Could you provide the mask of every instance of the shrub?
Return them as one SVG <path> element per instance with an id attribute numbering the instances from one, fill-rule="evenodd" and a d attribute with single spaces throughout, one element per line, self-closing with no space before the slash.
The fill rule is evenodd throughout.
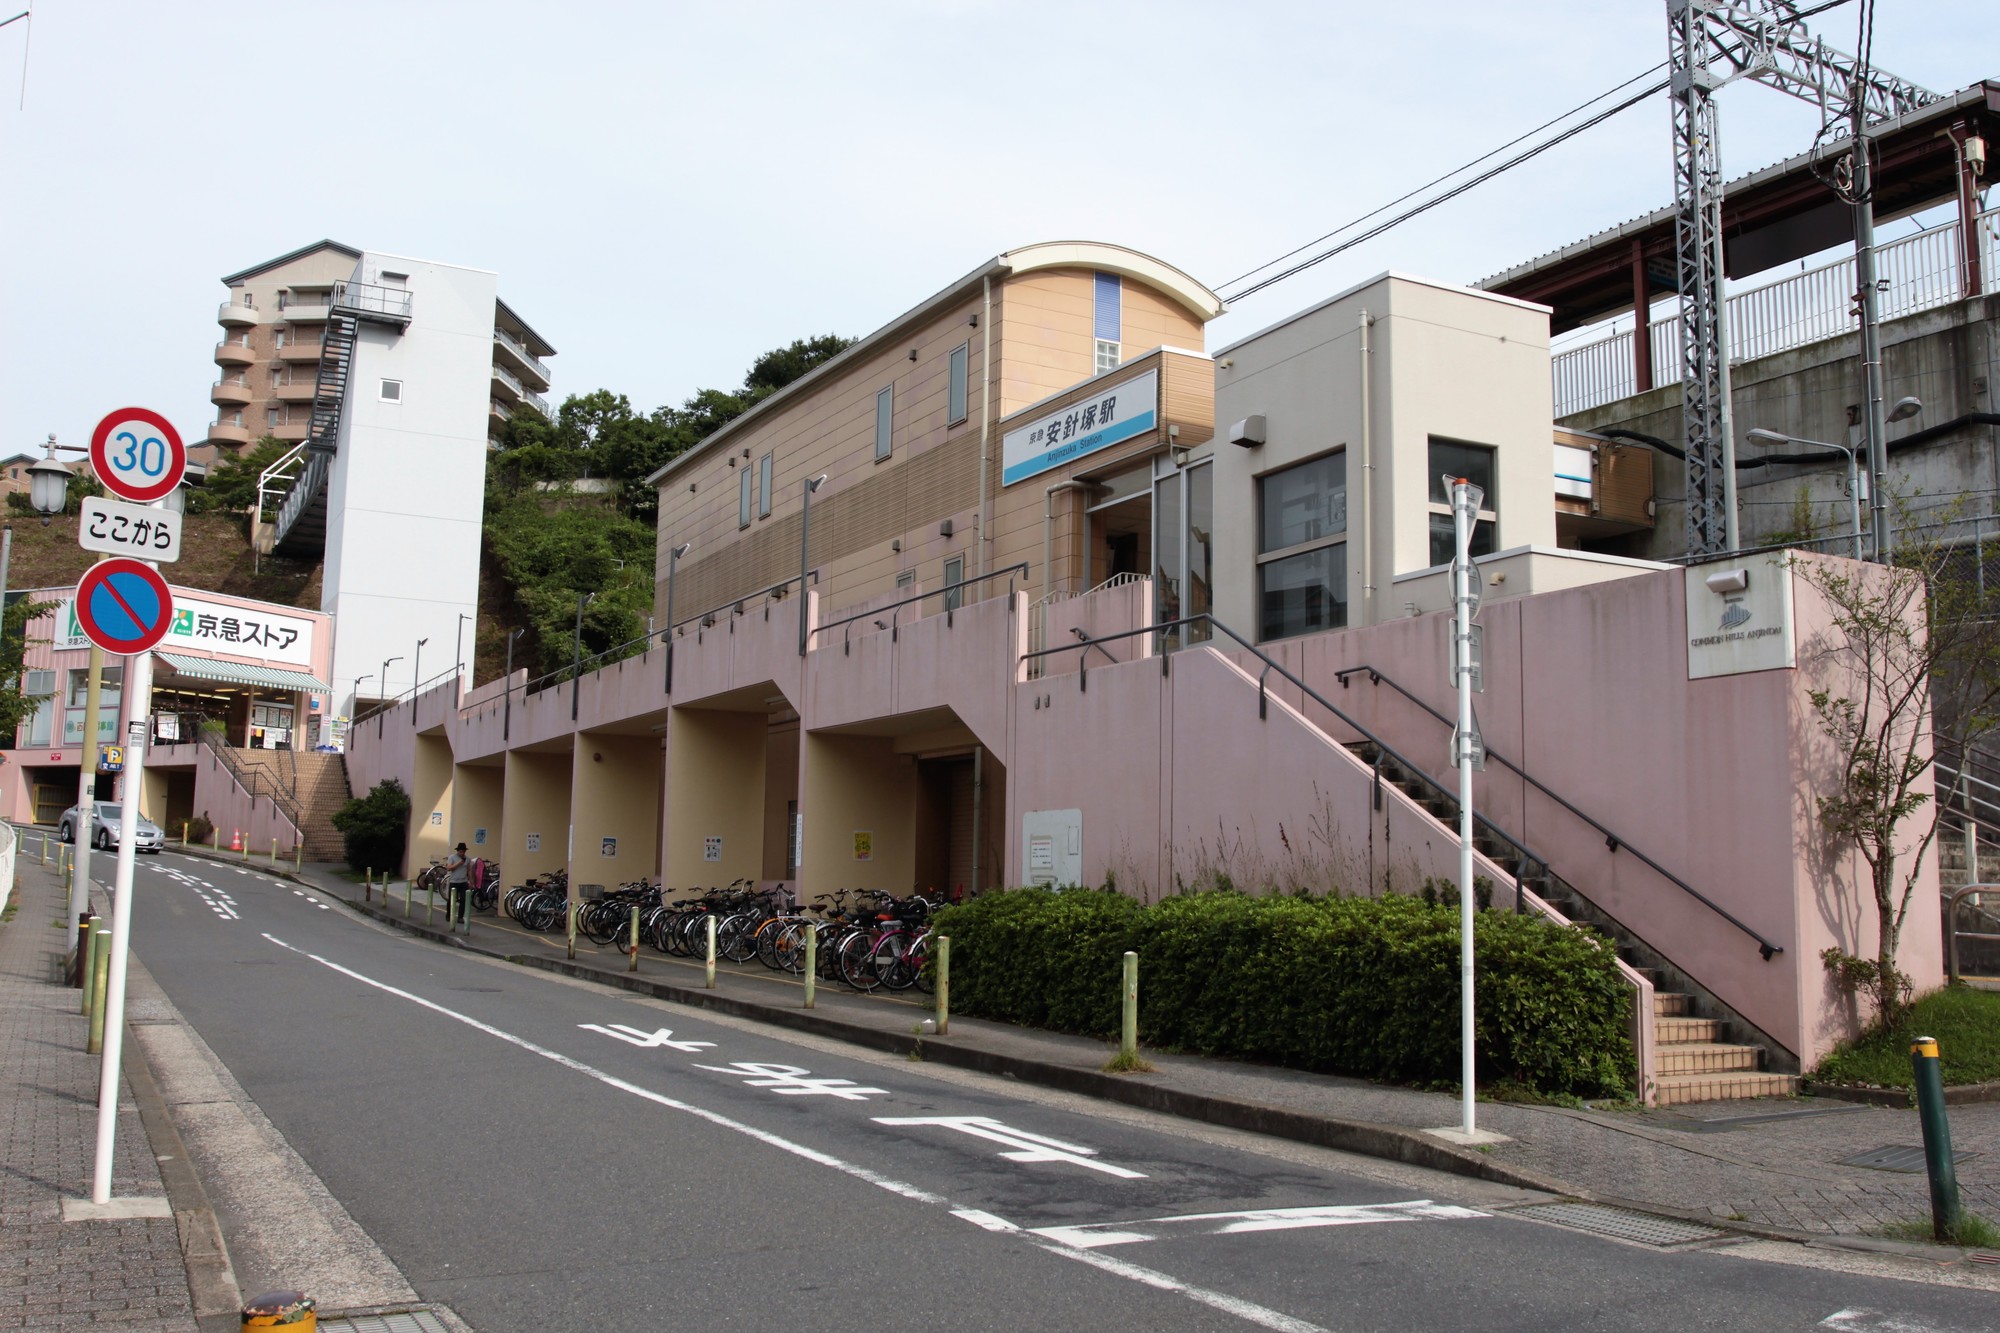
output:
<path id="1" fill-rule="evenodd" d="M 331 823 L 343 834 L 347 861 L 352 869 L 371 869 L 387 871 L 401 868 L 411 805 L 408 796 L 398 780 L 391 778 L 380 782 L 363 797 L 350 799 L 332 817 Z"/>
<path id="2" fill-rule="evenodd" d="M 1116 893 L 1024 889 L 984 896 L 940 914 L 937 929 L 953 937 L 953 1003 L 968 1014 L 1106 1037 L 1119 1029 L 1119 957 L 1128 948 L 1141 955 L 1140 1028 L 1153 1045 L 1329 1072 L 1416 1083 L 1456 1083 L 1459 1071 L 1458 910 L 1404 897 L 1361 899 L 1248 896 L 1228 891 L 1180 895 L 1147 907 Z M 1628 1095 L 1636 1072 L 1629 1027 L 1631 994 L 1617 971 L 1613 946 L 1596 934 L 1506 912 L 1481 911 L 1475 931 L 1479 1078 L 1566 1096 Z"/>
<path id="3" fill-rule="evenodd" d="M 197 845 L 207 844 L 215 832 L 214 825 L 206 813 L 195 816 L 187 822 L 186 837 L 189 843 Z"/>

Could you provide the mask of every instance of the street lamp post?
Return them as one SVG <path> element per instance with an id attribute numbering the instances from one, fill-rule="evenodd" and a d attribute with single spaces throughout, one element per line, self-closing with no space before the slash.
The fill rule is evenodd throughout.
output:
<path id="1" fill-rule="evenodd" d="M 809 522 L 810 498 L 827 479 L 827 474 L 821 474 L 803 482 L 801 541 L 801 572 L 799 594 L 799 656 L 804 657 L 807 652 L 808 626 L 807 615 L 807 592 L 809 572 Z"/>
<path id="2" fill-rule="evenodd" d="M 1863 560 L 1861 508 L 1863 500 L 1859 451 L 1851 446 L 1800 437 L 1767 428 L 1754 428 L 1747 432 L 1747 438 L 1774 445 L 1801 445 L 1839 452 L 1847 457 L 1846 491 L 1851 504 L 1853 559 Z M 1871 510 L 1874 514 L 1877 544 L 1874 557 L 1877 562 L 1886 562 L 1888 529 L 1879 491 L 1881 478 L 1877 473 L 1876 460 L 1871 452 L 1868 471 Z M 1897 401 L 1884 418 L 1888 422 L 1900 422 L 1918 415 L 1923 409 L 1922 401 L 1909 395 Z"/>
<path id="3" fill-rule="evenodd" d="M 572 722 L 576 721 L 579 713 L 579 705 L 581 666 L 581 624 L 584 609 L 595 600 L 597 593 L 579 594 L 576 616 L 573 647 L 573 662 L 571 683 L 572 689 Z"/>
<path id="4" fill-rule="evenodd" d="M 388 692 L 387 667 L 397 661 L 403 660 L 399 655 L 383 661 L 380 677 L 384 698 L 382 702 L 378 704 L 377 714 L 378 718 L 378 740 L 382 738 L 385 728 L 385 717 Z"/>
<path id="5" fill-rule="evenodd" d="M 422 680 L 420 668 L 422 647 L 428 643 L 428 638 L 423 638 L 416 641 L 413 663 L 413 723 L 417 696 L 420 690 Z"/>
<path id="6" fill-rule="evenodd" d="M 666 639 L 665 692 L 671 696 L 673 681 L 675 626 L 674 618 L 675 596 L 675 576 L 678 560 L 684 556 L 691 547 L 691 543 L 682 543 L 669 549 L 669 572 L 666 609 Z"/>
<path id="7" fill-rule="evenodd" d="M 455 652 L 456 700 L 462 702 L 464 692 L 463 685 L 464 670 L 463 665 L 463 632 L 465 621 L 472 618 L 470 614 L 460 613 L 457 619 L 457 625 L 455 633 Z"/>
<path id="8" fill-rule="evenodd" d="M 505 659 L 503 719 L 503 743 L 509 739 L 511 723 L 512 657 L 515 641 L 526 631 L 524 626 L 512 630 L 506 637 Z"/>

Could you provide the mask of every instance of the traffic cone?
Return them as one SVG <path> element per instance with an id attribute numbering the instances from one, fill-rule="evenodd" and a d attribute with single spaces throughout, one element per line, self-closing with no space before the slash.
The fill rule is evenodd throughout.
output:
<path id="1" fill-rule="evenodd" d="M 243 849 L 242 835 L 240 829 L 233 829 L 232 834 L 231 851 L 240 853 Z"/>

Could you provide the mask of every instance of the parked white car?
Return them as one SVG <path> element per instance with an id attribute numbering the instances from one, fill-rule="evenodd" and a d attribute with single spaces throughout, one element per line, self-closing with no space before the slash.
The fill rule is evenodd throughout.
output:
<path id="1" fill-rule="evenodd" d="M 118 845 L 122 811 L 118 804 L 98 802 L 94 806 L 92 823 L 91 842 L 95 848 L 110 850 Z M 164 834 L 156 824 L 142 815 L 136 820 L 135 851 L 159 853 L 164 847 Z M 75 831 L 81 826 L 80 805 L 71 807 L 62 814 L 59 827 L 59 839 L 66 843 L 73 842 Z"/>

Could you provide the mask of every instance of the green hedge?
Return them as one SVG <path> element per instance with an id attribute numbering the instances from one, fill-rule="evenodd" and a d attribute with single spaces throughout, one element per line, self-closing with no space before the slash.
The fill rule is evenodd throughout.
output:
<path id="1" fill-rule="evenodd" d="M 1140 1028 L 1143 1041 L 1158 1047 L 1401 1082 L 1457 1084 L 1460 1060 L 1457 908 L 1403 897 L 1376 899 L 1268 897 L 1214 891 L 1170 898 L 1149 907 L 1116 892 L 1022 889 L 985 895 L 939 915 L 937 929 L 952 937 L 952 1005 L 959 1013 L 1108 1038 L 1118 1033 L 1120 954 L 1133 949 L 1141 958 Z M 1629 1025 L 1631 993 L 1616 970 L 1614 949 L 1601 936 L 1506 912 L 1483 911 L 1475 928 L 1479 1080 L 1574 1096 L 1629 1095 L 1636 1075 Z"/>

